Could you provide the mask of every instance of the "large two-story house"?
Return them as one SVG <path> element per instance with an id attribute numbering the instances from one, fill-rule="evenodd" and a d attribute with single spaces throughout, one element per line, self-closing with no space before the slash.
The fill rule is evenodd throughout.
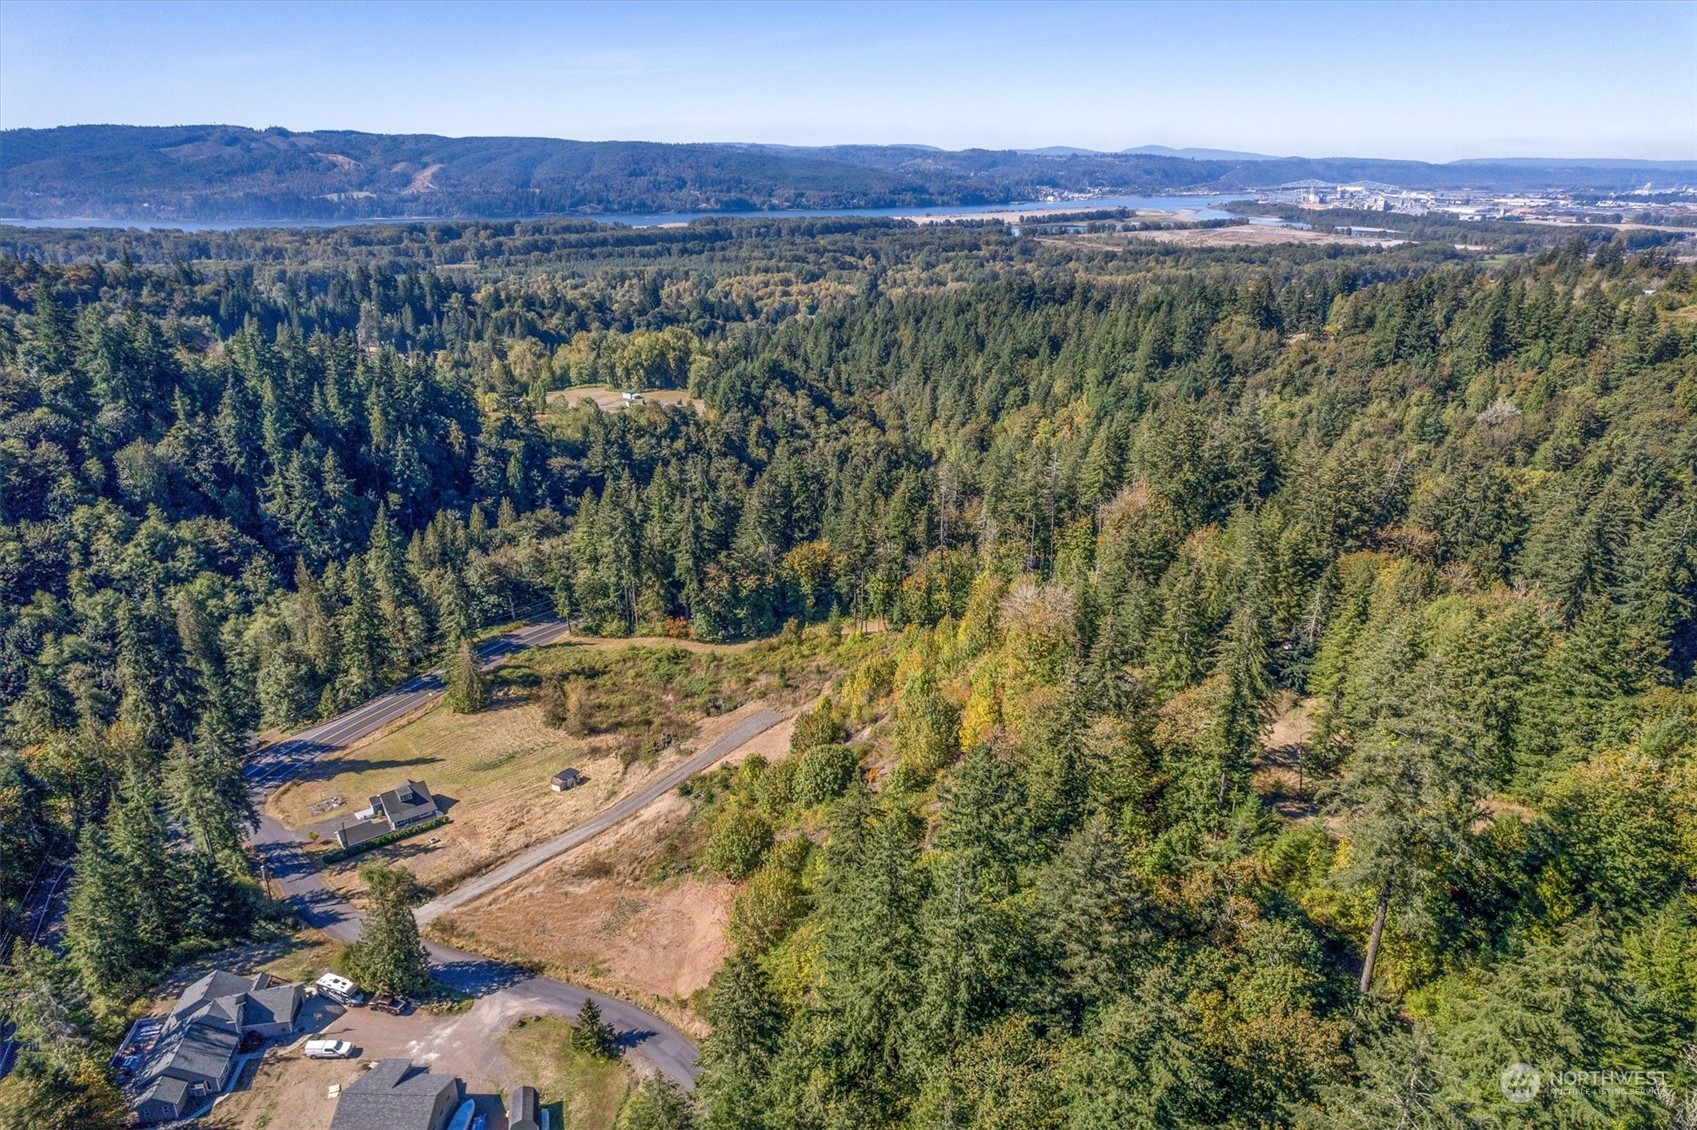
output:
<path id="1" fill-rule="evenodd" d="M 248 977 L 216 970 L 187 987 L 165 1020 L 134 1073 L 137 1117 L 144 1124 L 171 1121 L 186 1116 L 228 1085 L 244 1037 L 265 1038 L 292 1032 L 303 1003 L 303 987 L 297 983 L 276 983 L 265 972 Z"/>

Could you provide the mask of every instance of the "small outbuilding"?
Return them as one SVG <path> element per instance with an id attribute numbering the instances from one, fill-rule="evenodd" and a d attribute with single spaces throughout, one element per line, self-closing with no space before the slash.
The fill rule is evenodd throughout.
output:
<path id="1" fill-rule="evenodd" d="M 578 769 L 569 767 L 557 773 L 551 779 L 551 791 L 562 792 L 574 788 L 583 783 L 585 779 Z"/>
<path id="2" fill-rule="evenodd" d="M 520 1086 L 510 1094 L 508 1106 L 508 1130 L 541 1130 L 538 1093 L 535 1088 L 528 1086 Z"/>

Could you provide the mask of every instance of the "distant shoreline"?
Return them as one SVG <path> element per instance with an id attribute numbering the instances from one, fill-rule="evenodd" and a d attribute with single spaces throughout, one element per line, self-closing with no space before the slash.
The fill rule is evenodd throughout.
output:
<path id="1" fill-rule="evenodd" d="M 164 220 L 109 219 L 94 217 L 0 217 L 0 226 L 36 230 L 180 231 L 188 234 L 267 229 L 282 230 L 425 224 L 586 222 L 625 227 L 680 227 L 699 219 L 754 220 L 790 219 L 879 218 L 910 219 L 920 224 L 982 220 L 1016 223 L 1023 217 L 1043 212 L 1060 212 L 1112 207 L 1163 213 L 1197 212 L 1198 218 L 1218 218 L 1206 215 L 1222 203 L 1254 199 L 1254 193 L 1171 193 L 1145 197 L 1109 195 L 985 205 L 942 205 L 823 209 L 785 209 L 659 213 L 562 213 L 517 217 L 439 216 L 395 216 L 346 219 Z"/>

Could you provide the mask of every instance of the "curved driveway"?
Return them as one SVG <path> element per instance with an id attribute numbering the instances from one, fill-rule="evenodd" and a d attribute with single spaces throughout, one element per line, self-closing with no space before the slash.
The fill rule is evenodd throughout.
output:
<path id="1" fill-rule="evenodd" d="M 360 914 L 326 886 L 302 855 L 296 834 L 262 811 L 263 796 L 320 757 L 338 751 L 437 698 L 443 691 L 441 672 L 433 671 L 339 716 L 256 753 L 246 769 L 261 811 L 261 823 L 250 839 L 268 879 L 277 884 L 306 923 L 343 943 L 358 939 Z M 520 1004 L 539 1012 L 575 1018 L 585 1001 L 593 996 L 605 1020 L 615 1028 L 628 1051 L 683 1087 L 692 1087 L 697 1070 L 695 1044 L 669 1024 L 628 1002 L 540 976 L 489 958 L 426 942 L 439 981 L 476 996 L 511 993 Z M 578 828 L 513 862 L 548 852 L 514 874 L 518 874 L 613 825 L 776 722 L 779 717 L 765 712 L 750 717 L 691 759 Z M 516 652 L 554 642 L 568 634 L 570 626 L 558 620 L 530 625 L 486 643 L 478 652 L 487 667 Z M 470 900 L 505 881 L 484 882 L 505 870 L 470 882 L 484 887 L 450 905 Z M 430 905 L 437 908 L 425 920 L 445 911 L 458 890 Z M 744 734 L 728 747 L 723 744 L 738 733 Z M 581 831 L 579 838 L 559 846 Z"/>

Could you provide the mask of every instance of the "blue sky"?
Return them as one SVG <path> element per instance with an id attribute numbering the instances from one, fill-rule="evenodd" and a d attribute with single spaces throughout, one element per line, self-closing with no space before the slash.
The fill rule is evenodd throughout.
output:
<path id="1" fill-rule="evenodd" d="M 261 127 L 692 141 L 926 143 L 950 148 L 1067 145 L 1112 149 L 1150 143 L 1322 156 L 1344 154 L 1441 160 L 1485 156 L 1697 157 L 1697 3 L 1520 4 L 742 4 L 312 3 L 51 3 L 0 1 L 0 125 L 233 123 Z"/>

